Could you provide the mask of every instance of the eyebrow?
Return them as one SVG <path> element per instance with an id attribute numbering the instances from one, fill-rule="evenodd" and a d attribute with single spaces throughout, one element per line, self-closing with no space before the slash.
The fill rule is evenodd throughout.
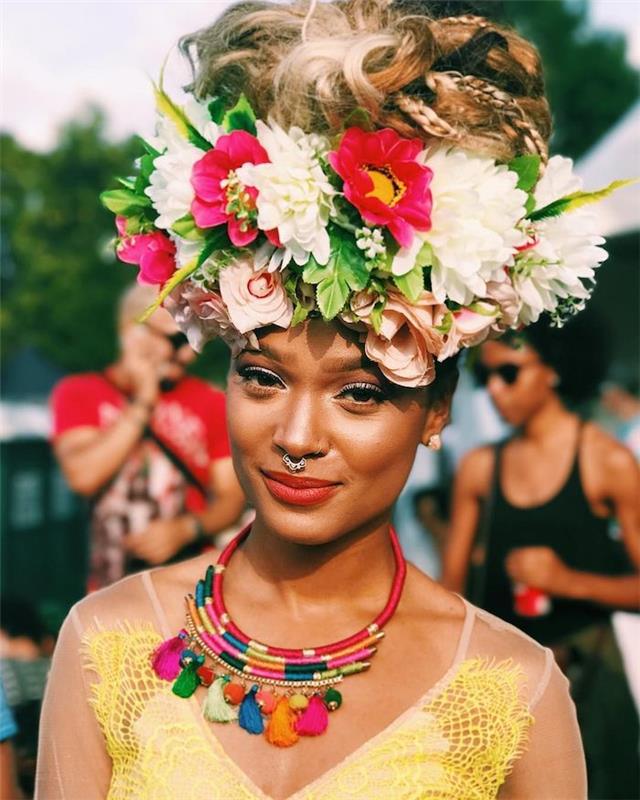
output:
<path id="1" fill-rule="evenodd" d="M 326 367 L 327 371 L 345 371 L 368 370 L 368 371 L 377 370 L 377 365 L 363 354 L 354 357 L 345 359 L 338 359 L 333 363 Z M 259 350 L 252 348 L 246 347 L 239 355 L 256 355 L 266 357 L 280 364 L 285 364 L 285 358 L 264 344 Z"/>

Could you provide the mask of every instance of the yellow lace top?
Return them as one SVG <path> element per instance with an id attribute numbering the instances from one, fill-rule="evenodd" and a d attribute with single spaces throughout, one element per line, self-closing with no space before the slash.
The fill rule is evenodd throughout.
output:
<path id="1" fill-rule="evenodd" d="M 579 740 L 564 678 L 556 671 L 550 654 L 495 619 L 469 606 L 455 661 L 441 680 L 385 730 L 287 800 L 472 800 L 488 800 L 495 797 L 582 798 L 584 793 Z M 43 714 L 41 749 L 36 799 L 90 800 L 99 797 L 113 800 L 268 800 L 267 796 L 236 765 L 201 716 L 196 698 L 187 701 L 172 694 L 170 684 L 157 678 L 149 666 L 149 653 L 167 634 L 157 617 L 159 606 L 149 579 L 136 579 L 147 593 L 156 618 L 106 626 L 99 617 L 83 623 L 77 609 L 72 612 L 61 637 Z M 64 686 L 75 686 L 83 696 L 81 708 L 76 708 L 73 696 L 57 696 L 55 685 L 65 677 Z M 542 737 L 529 735 L 537 706 L 542 712 Z M 544 794 L 545 771 L 557 773 L 554 794 Z M 89 671 L 80 672 L 78 653 L 80 642 Z M 492 637 L 504 646 L 490 648 Z M 66 651 L 69 644 L 75 651 L 70 657 Z M 529 783 L 532 793 L 523 793 Z"/>

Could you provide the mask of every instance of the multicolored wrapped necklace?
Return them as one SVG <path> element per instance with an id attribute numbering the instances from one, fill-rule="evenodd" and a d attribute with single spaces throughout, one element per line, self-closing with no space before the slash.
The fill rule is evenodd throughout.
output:
<path id="1" fill-rule="evenodd" d="M 172 692 L 188 699 L 201 684 L 209 688 L 202 708 L 205 718 L 212 722 L 226 723 L 234 721 L 251 734 L 264 734 L 271 744 L 282 747 L 291 746 L 302 736 L 321 735 L 328 727 L 328 713 L 342 706 L 342 696 L 335 687 L 346 677 L 366 671 L 384 633 L 383 628 L 398 607 L 406 574 L 406 565 L 396 533 L 391 528 L 390 536 L 395 562 L 395 572 L 390 594 L 385 607 L 372 623 L 355 634 L 332 644 L 300 649 L 275 647 L 251 639 L 233 623 L 226 610 L 222 593 L 224 572 L 232 555 L 250 533 L 250 525 L 230 542 L 221 554 L 215 566 L 209 566 L 204 579 L 198 581 L 194 594 L 186 597 L 186 623 L 178 635 L 164 642 L 153 652 L 151 660 L 154 672 L 162 679 L 173 682 Z"/>

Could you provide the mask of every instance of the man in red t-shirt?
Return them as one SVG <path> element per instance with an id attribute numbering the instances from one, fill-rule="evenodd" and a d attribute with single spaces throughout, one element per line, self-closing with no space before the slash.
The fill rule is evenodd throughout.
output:
<path id="1" fill-rule="evenodd" d="M 154 288 L 136 285 L 124 294 L 119 311 L 120 357 L 102 373 L 87 373 L 64 378 L 55 388 L 51 397 L 54 451 L 71 488 L 92 500 L 89 590 L 100 588 L 134 570 L 195 554 L 208 539 L 235 522 L 244 508 L 244 497 L 233 470 L 226 431 L 225 394 L 196 378 L 185 375 L 184 368 L 196 356 L 166 310 L 158 309 L 144 325 L 135 321 L 156 296 Z"/>

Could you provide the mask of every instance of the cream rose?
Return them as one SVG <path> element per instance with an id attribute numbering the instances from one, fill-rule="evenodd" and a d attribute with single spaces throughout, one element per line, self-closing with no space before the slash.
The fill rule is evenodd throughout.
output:
<path id="1" fill-rule="evenodd" d="M 392 382 L 407 387 L 426 386 L 435 380 L 435 369 L 434 360 L 440 352 L 444 344 L 442 335 L 436 328 L 441 324 L 447 311 L 446 307 L 437 301 L 432 293 L 425 291 L 416 303 L 411 303 L 400 293 L 392 291 L 388 294 L 386 306 L 382 312 L 379 334 L 370 326 L 365 341 L 365 352 L 368 357 L 377 363 L 382 373 Z"/>
<path id="2" fill-rule="evenodd" d="M 285 329 L 289 326 L 293 313 L 293 305 L 283 285 L 280 274 L 263 270 L 256 272 L 249 261 L 241 260 L 221 270 L 219 278 L 220 293 L 232 323 L 239 332 L 243 334 L 266 325 L 276 325 Z"/>

